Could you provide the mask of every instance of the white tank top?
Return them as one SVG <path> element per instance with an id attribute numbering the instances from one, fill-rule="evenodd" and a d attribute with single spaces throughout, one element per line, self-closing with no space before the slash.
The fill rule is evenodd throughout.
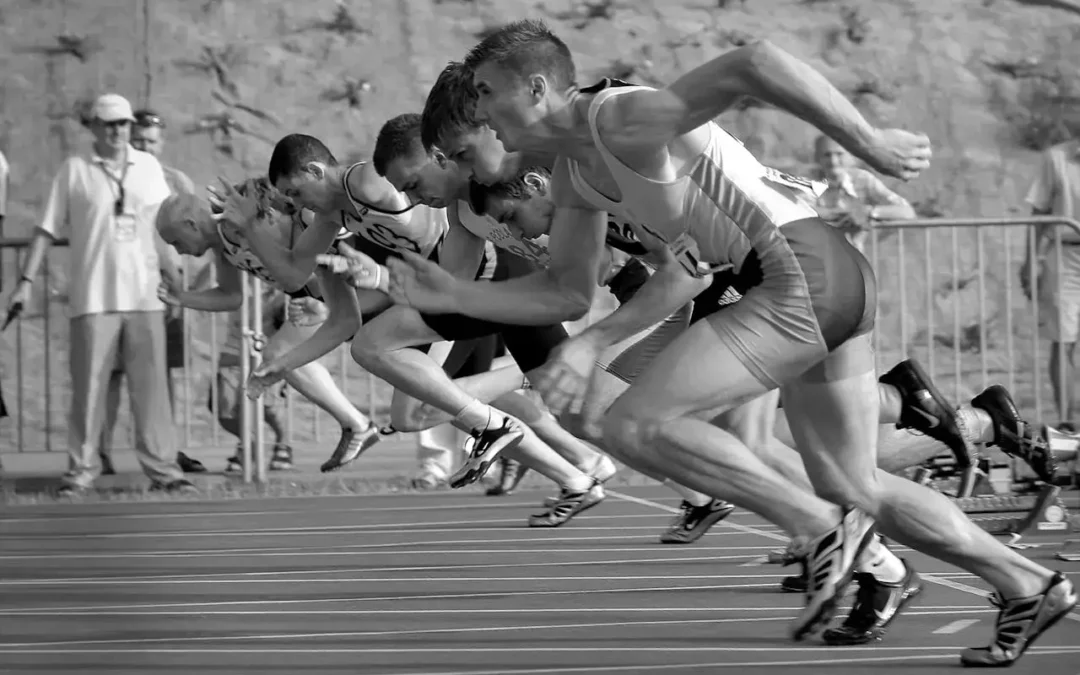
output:
<path id="1" fill-rule="evenodd" d="M 441 241 L 449 227 L 445 209 L 435 209 L 421 205 L 408 206 L 400 211 L 387 211 L 355 199 L 348 187 L 348 177 L 354 169 L 365 164 L 361 162 L 350 166 L 344 173 L 342 179 L 346 194 L 359 217 L 342 210 L 341 215 L 343 227 L 381 247 L 394 251 L 409 251 L 428 258 Z M 408 203 L 403 197 L 402 203 Z"/>
<path id="2" fill-rule="evenodd" d="M 500 223 L 488 216 L 479 216 L 473 212 L 468 202 L 464 200 L 458 200 L 458 216 L 462 226 L 475 235 L 513 254 L 531 261 L 539 266 L 546 268 L 550 262 L 550 256 L 548 250 L 548 235 L 543 235 L 534 240 L 528 240 L 517 237 L 507 225 Z"/>
<path id="3" fill-rule="evenodd" d="M 623 164 L 604 146 L 596 127 L 596 119 L 601 105 L 614 96 L 651 88 L 634 86 L 612 86 L 606 82 L 595 94 L 589 108 L 589 122 L 595 146 L 619 187 L 623 199 L 617 203 L 605 198 L 605 208 L 619 219 L 629 232 L 640 229 L 664 241 L 687 271 L 702 275 L 721 265 L 732 264 L 738 271 L 750 250 L 766 251 L 779 237 L 778 228 L 786 223 L 817 216 L 816 212 L 804 201 L 809 193 L 812 201 L 819 186 L 812 181 L 787 175 L 762 165 L 739 141 L 712 122 L 708 123 L 709 139 L 703 152 L 684 174 L 672 181 L 660 181 L 645 177 Z M 572 175 L 579 190 L 583 182 L 575 164 L 571 162 Z"/>

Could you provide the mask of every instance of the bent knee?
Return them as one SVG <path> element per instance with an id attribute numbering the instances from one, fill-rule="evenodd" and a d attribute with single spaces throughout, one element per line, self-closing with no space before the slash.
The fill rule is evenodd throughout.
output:
<path id="1" fill-rule="evenodd" d="M 368 363 L 378 362 L 385 353 L 386 350 L 381 345 L 365 336 L 361 333 L 356 335 L 352 341 L 350 347 L 350 352 L 354 360 L 362 366 Z"/>
<path id="2" fill-rule="evenodd" d="M 663 423 L 661 420 L 650 417 L 647 412 L 631 405 L 617 401 L 609 409 L 598 430 L 604 443 L 619 447 L 621 451 L 637 459 L 643 459 L 651 455 L 651 450 L 655 444 L 655 440 Z"/>

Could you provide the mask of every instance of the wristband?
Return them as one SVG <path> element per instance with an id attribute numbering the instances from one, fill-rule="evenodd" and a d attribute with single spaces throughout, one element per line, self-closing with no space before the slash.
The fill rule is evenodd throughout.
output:
<path id="1" fill-rule="evenodd" d="M 376 284 L 376 288 L 384 293 L 389 294 L 389 270 L 383 265 L 377 265 Z"/>

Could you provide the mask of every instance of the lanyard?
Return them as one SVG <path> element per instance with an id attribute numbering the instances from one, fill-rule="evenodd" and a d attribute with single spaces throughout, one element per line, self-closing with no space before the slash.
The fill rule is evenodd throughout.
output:
<path id="1" fill-rule="evenodd" d="M 116 182 L 117 190 L 117 195 L 114 204 L 114 216 L 120 217 L 124 212 L 125 192 L 124 183 L 129 165 L 127 151 L 125 150 L 123 158 L 123 168 L 119 179 L 114 176 L 108 169 L 103 158 L 100 164 L 101 169 L 110 181 L 110 190 L 112 193 L 112 183 Z"/>

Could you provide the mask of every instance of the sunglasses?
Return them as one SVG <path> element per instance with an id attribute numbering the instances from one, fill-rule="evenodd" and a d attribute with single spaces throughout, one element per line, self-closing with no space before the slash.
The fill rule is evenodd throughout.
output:
<path id="1" fill-rule="evenodd" d="M 154 113 L 146 113 L 140 112 L 135 114 L 135 122 L 137 126 L 144 127 L 154 127 L 165 128 L 166 126 L 165 122 L 162 117 Z"/>
<path id="2" fill-rule="evenodd" d="M 122 128 L 128 126 L 130 122 L 129 120 L 117 120 L 113 121 L 104 122 L 104 126 L 108 128 Z"/>

